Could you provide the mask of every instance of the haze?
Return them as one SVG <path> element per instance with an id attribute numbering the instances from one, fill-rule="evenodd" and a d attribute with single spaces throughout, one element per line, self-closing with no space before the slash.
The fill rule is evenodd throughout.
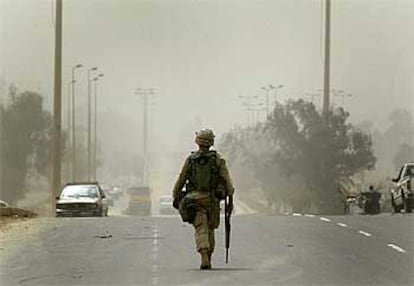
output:
<path id="1" fill-rule="evenodd" d="M 87 69 L 96 66 L 106 75 L 98 83 L 99 105 L 99 132 L 105 168 L 102 174 L 109 174 L 118 163 L 120 153 L 127 157 L 142 153 L 142 100 L 133 92 L 138 88 L 154 87 L 156 91 L 151 108 L 150 132 L 151 152 L 158 155 L 154 165 L 162 165 L 163 158 L 168 158 L 168 177 L 162 188 L 170 187 L 186 153 L 193 148 L 194 131 L 202 127 L 212 128 L 219 135 L 236 125 L 246 125 L 246 113 L 239 96 L 254 95 L 265 96 L 260 87 L 269 84 L 285 86 L 278 91 L 277 100 L 283 101 L 289 98 L 306 98 L 305 93 L 314 93 L 322 87 L 323 59 L 323 1 L 296 0 L 276 1 L 139 1 L 132 0 L 115 1 L 72 0 L 64 1 L 63 46 L 63 108 L 64 112 L 71 68 L 80 62 L 85 67 L 76 72 L 77 83 L 78 125 L 86 126 L 86 115 Z M 414 1 L 393 0 L 387 1 L 349 1 L 332 1 L 332 64 L 331 87 L 353 95 L 345 99 L 345 108 L 351 112 L 351 121 L 356 123 L 366 120 L 373 121 L 376 128 L 385 127 L 390 112 L 399 107 L 414 113 Z M 0 0 L 0 23 L 0 76 L 3 82 L 15 84 L 20 91 L 29 90 L 37 91 L 46 97 L 46 108 L 51 109 L 53 87 L 54 1 L 36 0 Z M 172 160 L 164 154 L 181 153 Z M 341 99 L 333 98 L 334 104 L 341 104 Z"/>

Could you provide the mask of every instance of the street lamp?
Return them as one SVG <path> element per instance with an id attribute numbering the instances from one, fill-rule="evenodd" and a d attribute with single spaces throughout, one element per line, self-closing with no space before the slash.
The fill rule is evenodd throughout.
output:
<path id="1" fill-rule="evenodd" d="M 82 64 L 76 64 L 72 69 L 72 81 L 71 79 L 72 87 L 72 181 L 76 181 L 76 138 L 75 117 L 75 70 L 79 68 L 83 67 Z"/>
<path id="2" fill-rule="evenodd" d="M 71 89 L 72 81 L 69 81 L 68 83 L 67 98 L 67 129 L 68 135 L 67 156 L 66 161 L 67 165 L 66 170 L 66 177 L 67 181 L 69 181 L 71 177 L 70 172 L 71 167 L 70 152 L 72 151 L 71 148 L 69 140 L 70 140 L 71 132 Z"/>
<path id="3" fill-rule="evenodd" d="M 277 102 L 276 101 L 277 89 L 279 89 L 283 87 L 281 84 L 276 86 L 270 84 L 267 86 L 262 86 L 261 89 L 265 90 L 266 94 L 266 114 L 269 115 L 269 110 L 270 106 L 269 99 L 269 92 L 272 90 L 274 90 L 274 96 L 275 98 L 273 103 Z"/>
<path id="4" fill-rule="evenodd" d="M 92 71 L 96 71 L 98 69 L 97 67 L 93 67 L 93 68 L 88 69 L 87 77 L 88 83 L 88 94 L 87 92 L 88 98 L 88 110 L 87 131 L 87 177 L 89 181 L 91 178 L 91 163 L 92 159 L 91 142 L 91 136 L 92 138 L 91 131 L 91 82 L 90 75 Z"/>
<path id="5" fill-rule="evenodd" d="M 247 117 L 247 124 L 248 126 L 252 125 L 253 127 L 254 123 L 254 114 L 250 111 L 254 111 L 250 109 L 255 103 L 252 101 L 257 100 L 258 96 L 256 95 L 254 95 L 242 96 L 241 95 L 237 97 L 246 100 L 242 102 L 242 105 L 246 107 Z M 250 112 L 251 114 L 251 121 L 250 118 Z M 250 121 L 252 122 L 250 125 Z"/>
<path id="6" fill-rule="evenodd" d="M 103 72 L 93 79 L 94 83 L 94 142 L 94 146 L 93 151 L 94 149 L 93 162 L 93 170 L 94 174 L 93 178 L 95 181 L 97 177 L 96 172 L 97 174 L 97 83 L 98 79 L 104 76 Z"/>

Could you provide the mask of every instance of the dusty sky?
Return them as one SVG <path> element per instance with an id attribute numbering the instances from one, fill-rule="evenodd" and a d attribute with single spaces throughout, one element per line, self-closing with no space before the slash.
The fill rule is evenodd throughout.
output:
<path id="1" fill-rule="evenodd" d="M 80 62 L 85 67 L 78 71 L 77 99 L 79 104 L 84 104 L 86 96 L 86 69 L 97 65 L 105 75 L 99 83 L 100 110 L 109 122 L 112 115 L 128 119 L 125 129 L 139 135 L 140 99 L 133 92 L 136 88 L 155 87 L 158 92 L 154 100 L 152 122 L 154 137 L 163 140 L 161 145 L 170 142 L 191 146 L 194 129 L 203 126 L 214 128 L 219 134 L 236 124 L 246 124 L 246 115 L 238 95 L 263 95 L 259 87 L 268 84 L 283 84 L 277 99 L 297 98 L 322 87 L 323 2 L 308 0 L 265 0 L 261 1 L 221 0 L 192 1 L 188 0 L 141 1 L 135 0 L 65 0 L 64 5 L 63 66 L 65 99 L 71 67 Z M 404 107 L 414 112 L 414 4 L 414 0 L 344 0 L 332 2 L 332 87 L 353 95 L 345 100 L 345 107 L 351 111 L 353 121 L 372 120 L 379 127 L 385 123 L 391 109 Z M 15 83 L 21 90 L 29 89 L 40 91 L 48 97 L 46 104 L 50 109 L 53 84 L 53 0 L 0 0 L 0 79 Z M 80 109 L 80 121 L 86 121 L 86 114 Z M 340 105 L 343 101 L 336 97 L 335 102 Z"/>

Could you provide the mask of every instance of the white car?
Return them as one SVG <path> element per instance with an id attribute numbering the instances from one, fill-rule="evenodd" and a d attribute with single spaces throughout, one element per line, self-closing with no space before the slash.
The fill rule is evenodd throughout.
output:
<path id="1" fill-rule="evenodd" d="M 70 183 L 65 185 L 60 195 L 56 199 L 56 216 L 108 216 L 108 203 L 104 192 L 97 182 L 86 183 Z"/>
<path id="2" fill-rule="evenodd" d="M 0 200 L 0 208 L 9 208 L 10 206 L 8 203 L 2 200 Z"/>
<path id="3" fill-rule="evenodd" d="M 159 210 L 160 214 L 177 214 L 177 210 L 174 209 L 172 204 L 173 200 L 171 196 L 161 196 L 159 200 Z"/>
<path id="4" fill-rule="evenodd" d="M 391 200 L 394 211 L 398 213 L 403 209 L 407 213 L 411 212 L 414 207 L 414 162 L 410 163 L 407 163 L 402 166 L 397 177 L 391 180 L 394 182 L 394 187 L 391 191 Z"/>

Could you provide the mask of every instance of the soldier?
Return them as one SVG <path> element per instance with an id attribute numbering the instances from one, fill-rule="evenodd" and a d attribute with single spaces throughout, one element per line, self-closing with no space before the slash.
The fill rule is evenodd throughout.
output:
<path id="1" fill-rule="evenodd" d="M 200 269 L 211 269 L 211 256 L 214 250 L 215 245 L 214 230 L 219 227 L 220 219 L 220 214 L 219 201 L 228 196 L 230 212 L 233 208 L 233 198 L 234 188 L 227 168 L 225 159 L 215 151 L 209 148 L 214 145 L 214 134 L 212 130 L 208 129 L 203 129 L 196 133 L 195 143 L 198 145 L 199 149 L 191 154 L 186 160 L 184 165 L 175 184 L 173 192 L 173 206 L 180 211 L 183 220 L 193 224 L 195 231 L 195 237 L 196 247 L 201 256 L 201 262 Z M 184 198 L 182 190 L 185 184 L 186 188 Z"/>

